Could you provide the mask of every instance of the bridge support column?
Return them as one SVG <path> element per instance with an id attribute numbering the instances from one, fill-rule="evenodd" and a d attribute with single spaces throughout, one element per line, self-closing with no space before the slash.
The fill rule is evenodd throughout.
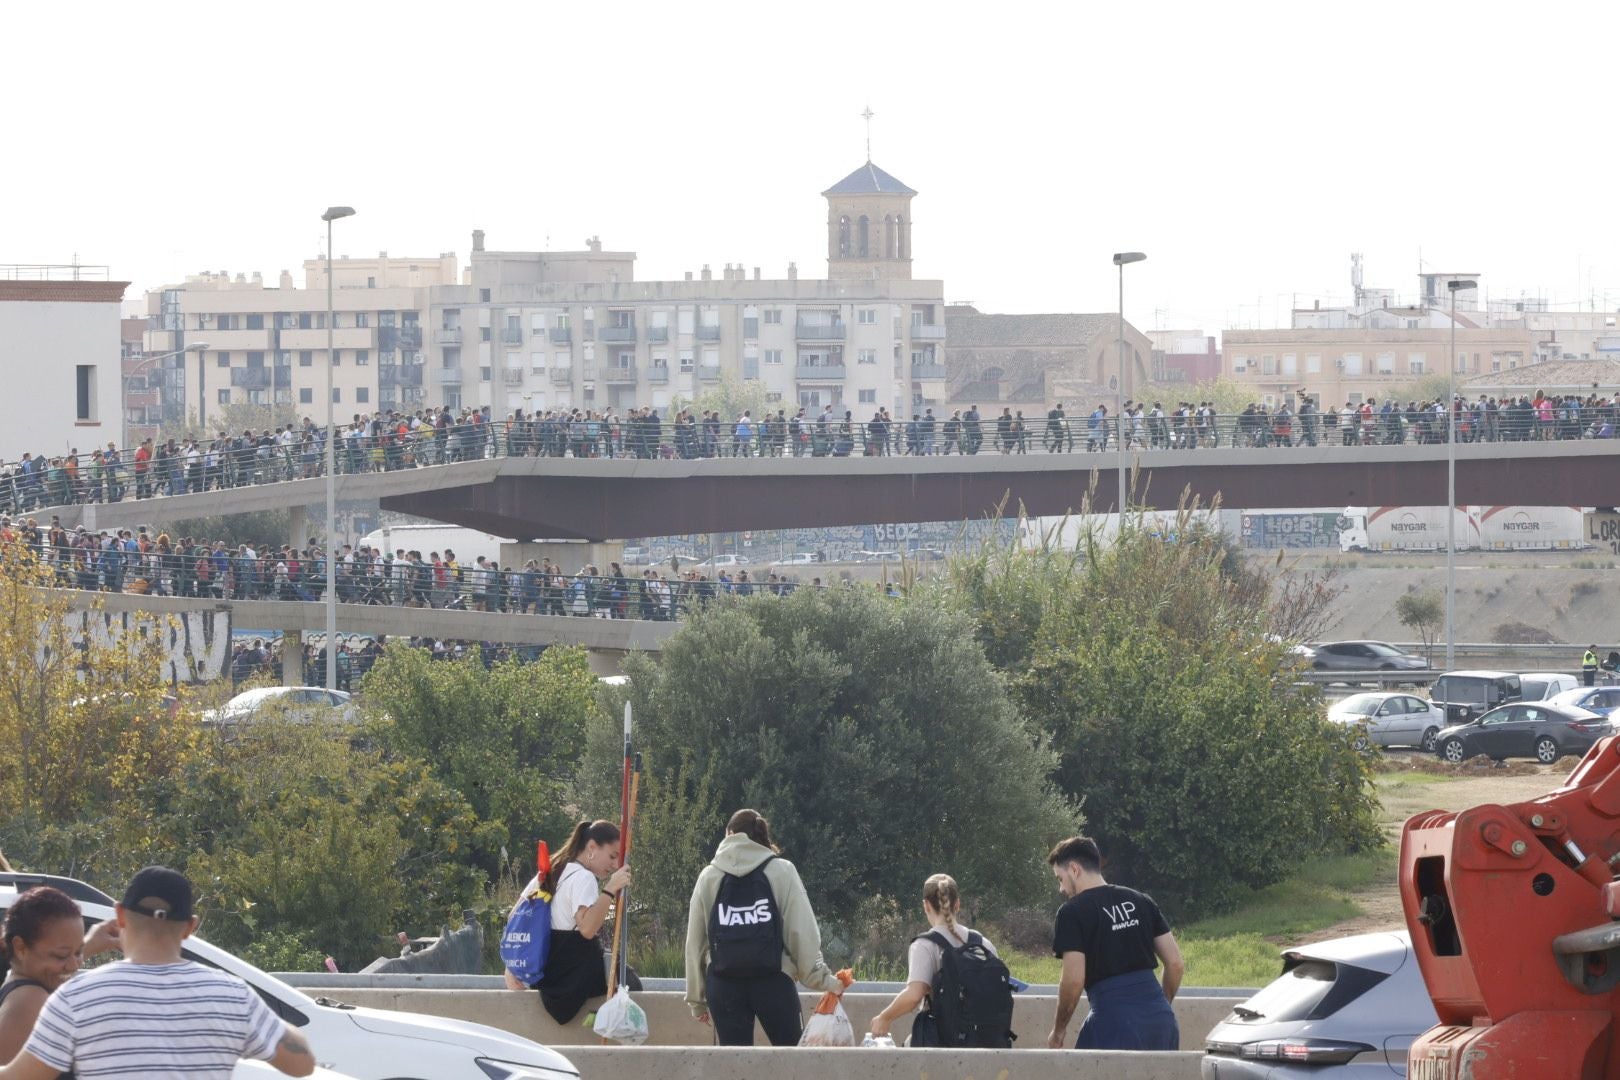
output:
<path id="1" fill-rule="evenodd" d="M 530 559 L 538 561 L 548 557 L 566 573 L 572 574 L 588 564 L 596 566 L 600 573 L 607 575 L 611 562 L 622 562 L 624 547 L 623 541 L 608 541 L 600 542 L 552 540 L 510 543 L 502 543 L 500 550 L 501 566 L 518 570 Z"/>
<path id="2" fill-rule="evenodd" d="M 310 537 L 307 508 L 301 505 L 295 505 L 289 508 L 289 541 L 295 549 L 302 550 Z"/>
<path id="3" fill-rule="evenodd" d="M 282 641 L 282 685 L 291 687 L 304 685 L 302 665 L 303 649 L 303 636 L 301 631 L 289 630 L 283 632 Z"/>
<path id="4" fill-rule="evenodd" d="M 628 652 L 616 649 L 589 649 L 587 653 L 588 664 L 592 672 L 599 677 L 622 675 L 622 664 Z"/>

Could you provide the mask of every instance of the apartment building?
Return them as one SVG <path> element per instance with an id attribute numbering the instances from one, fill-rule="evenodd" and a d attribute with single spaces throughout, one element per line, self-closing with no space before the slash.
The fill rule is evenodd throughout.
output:
<path id="1" fill-rule="evenodd" d="M 148 292 L 144 352 L 158 358 L 144 378 L 159 390 L 158 423 L 210 428 L 225 420 L 231 405 L 276 406 L 278 415 L 324 415 L 327 345 L 325 260 L 315 259 L 304 262 L 304 288 L 295 287 L 290 273 L 282 271 L 276 286 L 267 286 L 259 274 L 204 273 L 190 277 L 182 284 Z M 455 283 L 460 268 L 453 252 L 425 258 L 392 258 L 381 252 L 376 259 L 340 258 L 333 263 L 333 405 L 340 417 L 382 408 L 417 408 L 424 404 L 424 317 L 431 285 Z"/>
<path id="2" fill-rule="evenodd" d="M 107 280 L 107 267 L 71 266 L 0 266 L 0 368 L 4 369 L 8 393 L 18 406 L 10 412 L 0 460 L 15 463 L 24 452 L 49 456 L 91 450 L 121 436 L 120 389 L 120 305 L 128 282 Z"/>
<path id="3" fill-rule="evenodd" d="M 869 161 L 823 193 L 827 201 L 828 274 L 825 279 L 801 278 L 791 263 L 783 278 L 763 278 L 760 269 L 727 264 L 717 276 L 708 266 L 677 281 L 635 281 L 633 252 L 605 251 L 594 237 L 580 253 L 487 250 L 483 231 L 475 232 L 466 283 L 431 288 L 429 403 L 490 408 L 497 415 L 562 408 L 617 409 L 650 405 L 662 411 L 678 401 L 690 402 L 727 377 L 761 383 L 768 399 L 784 408 L 897 409 L 940 402 L 945 394 L 943 282 L 911 277 L 910 189 Z"/>

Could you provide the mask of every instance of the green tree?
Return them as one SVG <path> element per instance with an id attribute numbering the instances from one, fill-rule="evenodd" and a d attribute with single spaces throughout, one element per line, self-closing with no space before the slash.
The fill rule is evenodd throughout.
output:
<path id="1" fill-rule="evenodd" d="M 700 415 L 704 411 L 717 411 L 723 424 L 734 421 L 746 410 L 756 419 L 768 411 L 773 413 L 784 405 L 769 402 L 764 384 L 757 380 L 742 380 L 725 371 L 716 384 L 705 389 L 689 402 L 680 398 L 674 399 L 669 410 L 672 415 L 682 408 L 690 407 Z"/>
<path id="2" fill-rule="evenodd" d="M 819 912 L 835 920 L 849 918 L 872 893 L 910 899 L 931 872 L 951 872 L 980 912 L 1028 901 L 1051 891 L 1042 857 L 1052 841 L 1078 828 L 1077 808 L 1054 793 L 1047 779 L 1055 759 L 1022 722 L 963 616 L 937 599 L 889 600 L 871 591 L 834 589 L 716 604 L 687 621 L 655 660 L 640 654 L 626 663 L 638 737 L 652 789 L 672 798 L 666 812 L 674 818 L 683 800 L 712 805 L 714 816 L 671 826 L 680 849 L 664 852 L 655 883 L 640 869 L 637 882 L 672 897 L 686 893 L 723 833 L 724 815 L 748 805 L 768 816 L 787 855 L 800 868 Z M 578 789 L 583 807 L 605 807 L 617 804 L 618 716 L 609 709 L 594 721 Z"/>
<path id="3" fill-rule="evenodd" d="M 1396 599 L 1395 611 L 1400 623 L 1418 633 L 1424 649 L 1426 658 L 1432 666 L 1434 641 L 1444 622 L 1445 615 L 1443 594 L 1438 590 L 1408 591 Z"/>
<path id="4" fill-rule="evenodd" d="M 1118 538 L 1085 537 L 1078 552 L 1010 547 L 987 551 L 952 568 L 951 590 L 971 610 L 986 648 L 1012 679 L 1016 698 L 1058 751 L 1060 790 L 1080 800 L 1119 880 L 1148 889 L 1182 918 L 1230 907 L 1241 889 L 1281 880 L 1305 855 L 1355 849 L 1380 843 L 1365 765 L 1325 722 L 1317 693 L 1294 687 L 1286 646 L 1267 637 L 1270 617 L 1263 590 L 1223 574 L 1226 552 L 1218 537 L 1194 527 L 1185 514 L 1170 542 L 1138 517 L 1128 519 Z"/>
<path id="5" fill-rule="evenodd" d="M 361 689 L 370 734 L 391 754 L 430 761 L 437 776 L 466 799 L 478 817 L 499 827 L 495 847 L 480 854 L 480 865 L 493 874 L 498 867 L 498 849 L 504 845 L 510 853 L 532 851 L 535 840 L 545 837 L 555 843 L 567 830 L 573 815 L 564 797 L 584 744 L 586 722 L 599 686 L 582 648 L 549 647 L 535 663 L 501 662 L 487 669 L 476 650 L 457 661 L 434 660 L 426 651 L 398 643 L 390 645 L 363 681 Z"/>

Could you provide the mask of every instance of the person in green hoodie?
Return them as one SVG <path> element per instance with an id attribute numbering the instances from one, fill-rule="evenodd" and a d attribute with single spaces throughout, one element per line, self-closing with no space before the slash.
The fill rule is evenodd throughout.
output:
<path id="1" fill-rule="evenodd" d="M 755 810 L 743 809 L 733 814 L 711 864 L 701 871 L 691 897 L 685 952 L 686 1000 L 698 1021 L 713 1023 L 719 1045 L 752 1046 L 756 1018 L 773 1046 L 797 1046 L 802 1030 L 797 981 L 812 990 L 842 994 L 844 987 L 823 959 L 819 927 L 801 879 L 793 864 L 783 859 L 772 840 L 768 821 Z"/>

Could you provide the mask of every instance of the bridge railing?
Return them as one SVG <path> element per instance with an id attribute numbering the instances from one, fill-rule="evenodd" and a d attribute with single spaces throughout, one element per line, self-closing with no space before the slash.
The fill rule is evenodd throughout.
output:
<path id="1" fill-rule="evenodd" d="M 1330 447 L 1444 443 L 1447 433 L 1445 415 L 1415 410 L 1362 417 L 1329 412 L 1300 414 L 1168 415 L 1064 417 L 980 416 L 971 412 L 902 421 L 858 420 L 852 415 L 769 419 L 739 423 L 546 418 L 472 422 L 453 425 L 339 426 L 333 460 L 339 474 L 363 474 L 513 456 L 674 458 L 911 456 L 1118 452 L 1121 433 L 1130 452 L 1227 448 L 1274 450 L 1297 446 Z M 48 506 L 112 502 L 196 493 L 319 477 L 325 474 L 324 429 L 310 426 L 288 437 L 222 438 L 56 456 L 26 455 L 18 462 L 0 462 L 0 513 L 20 514 Z M 1614 408 L 1601 407 L 1545 422 L 1528 413 L 1465 413 L 1456 430 L 1460 442 L 1510 442 L 1613 437 Z"/>

